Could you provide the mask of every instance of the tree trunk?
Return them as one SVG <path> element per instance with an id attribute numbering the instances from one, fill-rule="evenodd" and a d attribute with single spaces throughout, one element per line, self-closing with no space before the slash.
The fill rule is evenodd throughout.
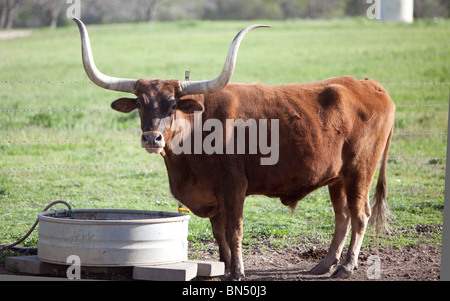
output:
<path id="1" fill-rule="evenodd" d="M 6 15 L 6 9 L 5 7 L 1 7 L 0 14 L 0 28 L 4 28 L 5 27 Z"/>
<path id="2" fill-rule="evenodd" d="M 14 14 L 16 9 L 17 8 L 13 7 L 9 9 L 7 13 L 6 29 L 9 30 L 12 28 L 13 24 Z"/>
<path id="3" fill-rule="evenodd" d="M 63 7 L 63 4 L 59 3 L 60 4 L 55 4 L 51 9 L 51 23 L 50 25 L 51 29 L 56 29 L 57 25 L 57 22 L 61 11 Z"/>
<path id="4" fill-rule="evenodd" d="M 152 22 L 154 21 L 155 17 L 155 9 L 158 4 L 163 1 L 161 0 L 151 0 L 147 7 L 147 22 L 151 23 Z"/>
<path id="5" fill-rule="evenodd" d="M 17 9 L 19 8 L 23 1 L 21 0 L 4 0 L 2 4 L 2 13 L 1 20 L 2 24 L 0 24 L 0 25 L 4 26 L 7 30 L 11 29 L 13 25 L 14 15 Z"/>

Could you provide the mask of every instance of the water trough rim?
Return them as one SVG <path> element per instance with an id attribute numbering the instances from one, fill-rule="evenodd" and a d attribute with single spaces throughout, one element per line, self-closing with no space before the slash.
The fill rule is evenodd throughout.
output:
<path id="1" fill-rule="evenodd" d="M 154 218 L 134 219 L 120 220 L 116 219 L 112 220 L 106 220 L 80 219 L 74 218 L 54 217 L 56 212 L 54 210 L 46 211 L 39 213 L 38 217 L 40 221 L 52 223 L 70 224 L 87 225 L 111 225 L 118 224 L 122 225 L 147 224 L 151 224 L 172 223 L 190 220 L 190 215 L 176 212 L 158 211 L 141 210 L 119 209 L 74 209 L 70 211 L 74 214 L 77 213 L 110 213 L 119 214 L 123 213 L 128 214 L 143 214 L 141 215 L 150 214 L 166 216 L 168 217 Z"/>

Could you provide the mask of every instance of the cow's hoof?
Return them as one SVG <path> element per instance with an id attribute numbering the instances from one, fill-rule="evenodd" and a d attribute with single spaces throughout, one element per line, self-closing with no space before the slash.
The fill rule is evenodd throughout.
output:
<path id="1" fill-rule="evenodd" d="M 325 259 L 327 258 L 323 258 L 314 268 L 310 270 L 310 273 L 314 275 L 322 275 L 330 272 L 333 266 L 335 266 L 338 262 L 338 260 L 336 259 L 332 261 L 328 260 Z"/>
<path id="2" fill-rule="evenodd" d="M 239 274 L 234 274 L 236 275 L 230 274 L 229 273 L 226 277 L 226 280 L 229 281 L 239 281 L 243 280 L 244 276 L 245 275 Z"/>
<path id="3" fill-rule="evenodd" d="M 336 270 L 332 273 L 331 278 L 336 278 L 345 279 L 349 278 L 352 274 L 353 272 L 353 268 L 350 268 L 344 265 L 341 265 L 337 267 Z"/>
<path id="4" fill-rule="evenodd" d="M 310 274 L 317 275 L 322 275 L 327 273 L 330 272 L 332 266 L 327 265 L 321 262 L 315 266 L 315 267 L 310 270 Z"/>

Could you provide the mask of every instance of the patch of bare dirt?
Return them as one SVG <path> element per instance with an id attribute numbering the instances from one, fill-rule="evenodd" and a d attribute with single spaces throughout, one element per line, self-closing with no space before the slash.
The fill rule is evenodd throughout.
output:
<path id="1" fill-rule="evenodd" d="M 434 281 L 439 280 L 442 247 L 430 244 L 420 244 L 422 245 L 397 248 L 390 248 L 380 249 L 378 253 L 366 248 L 361 249 L 358 261 L 359 265 L 349 280 L 360 281 L 374 280 L 374 276 L 383 281 Z M 332 273 L 324 275 L 312 275 L 308 272 L 326 255 L 328 249 L 317 247 L 289 247 L 276 250 L 256 250 L 244 255 L 245 281 L 321 281 L 336 280 L 329 277 Z M 218 255 L 210 252 L 196 252 L 197 259 L 212 260 L 217 260 Z M 379 255 L 379 278 L 373 272 L 375 267 L 373 257 L 369 260 L 370 255 Z"/>
<path id="2" fill-rule="evenodd" d="M 410 246 L 398 248 L 389 247 L 379 250 L 378 254 L 372 250 L 365 248 L 361 249 L 359 257 L 359 267 L 348 280 L 359 281 L 375 280 L 390 281 L 434 281 L 439 280 L 442 247 L 427 243 L 416 246 Z M 329 274 L 323 275 L 312 275 L 308 272 L 326 255 L 327 251 L 326 247 L 288 247 L 279 249 L 271 248 L 269 244 L 263 247 L 258 246 L 246 251 L 243 257 L 246 276 L 243 281 L 334 281 Z M 218 261 L 217 245 L 213 242 L 205 242 L 207 251 L 189 251 L 189 259 Z M 132 275 L 128 273 L 121 274 L 111 275 L 82 275 L 82 279 L 128 280 L 132 280 Z M 379 256 L 379 279 L 373 279 L 374 262 L 369 260 L 372 254 Z M 4 266 L 0 265 L 0 274 L 18 275 L 5 269 Z M 199 280 L 212 280 L 208 278 Z M 340 259 L 343 260 L 345 253 Z"/>
<path id="3" fill-rule="evenodd" d="M 0 31 L 0 40 L 14 39 L 17 38 L 24 37 L 28 36 L 32 34 L 32 31 L 30 30 L 14 30 L 10 31 Z"/>

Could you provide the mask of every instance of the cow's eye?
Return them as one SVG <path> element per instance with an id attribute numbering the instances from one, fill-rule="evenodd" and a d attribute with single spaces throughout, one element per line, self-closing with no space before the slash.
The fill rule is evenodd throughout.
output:
<path id="1" fill-rule="evenodd" d="M 169 100 L 169 114 L 174 114 L 176 110 L 177 106 L 176 99 L 173 97 L 172 96 Z"/>
<path id="2" fill-rule="evenodd" d="M 138 110 L 141 109 L 142 105 L 140 101 L 139 102 L 139 98 L 136 102 L 136 106 Z"/>

